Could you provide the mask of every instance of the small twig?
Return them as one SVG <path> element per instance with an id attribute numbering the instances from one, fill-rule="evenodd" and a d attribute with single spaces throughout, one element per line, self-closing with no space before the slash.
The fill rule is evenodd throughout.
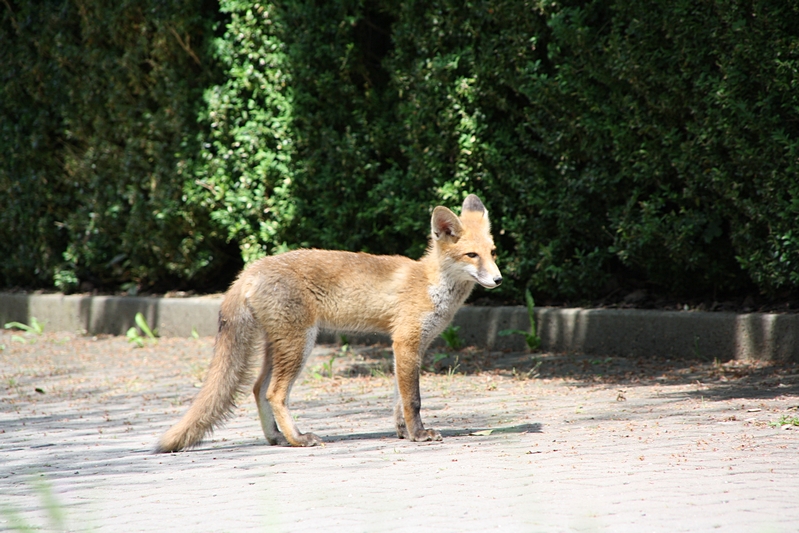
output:
<path id="1" fill-rule="evenodd" d="M 184 41 L 173 27 L 167 26 L 172 33 L 175 37 L 181 47 L 190 55 L 197 65 L 201 65 L 201 61 L 195 53 L 190 46 L 190 35 L 187 34 L 186 41 Z"/>
<path id="2" fill-rule="evenodd" d="M 200 186 L 204 188 L 214 194 L 216 194 L 216 192 L 215 188 L 211 185 L 203 181 L 199 180 L 195 180 L 195 183 Z"/>
<path id="3" fill-rule="evenodd" d="M 10 18 L 13 26 L 17 35 L 20 35 L 20 30 L 16 20 L 14 16 L 14 13 L 12 8 L 8 1 L 9 0 L 3 0 L 3 1 L 7 8 L 10 14 Z"/>

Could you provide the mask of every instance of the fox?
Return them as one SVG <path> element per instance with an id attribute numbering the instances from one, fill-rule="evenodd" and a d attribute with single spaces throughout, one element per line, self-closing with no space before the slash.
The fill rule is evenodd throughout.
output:
<path id="1" fill-rule="evenodd" d="M 290 390 L 314 347 L 319 330 L 377 332 L 390 334 L 392 341 L 395 390 L 394 420 L 398 438 L 419 442 L 443 440 L 440 431 L 425 428 L 421 418 L 420 372 L 423 355 L 432 341 L 447 327 L 476 284 L 491 289 L 502 284 L 487 210 L 477 195 L 469 194 L 463 202 L 460 216 L 440 205 L 432 211 L 430 236 L 425 254 L 418 261 L 406 257 L 314 249 L 302 249 L 262 258 L 243 270 L 229 288 L 221 304 L 212 360 L 204 383 L 183 418 L 163 434 L 154 450 L 158 453 L 176 452 L 196 446 L 231 415 L 237 395 L 244 392 L 255 357 L 262 357 L 261 370 L 252 388 L 264 437 L 270 445 L 302 447 L 324 444 L 318 435 L 299 431 L 288 407 Z"/>

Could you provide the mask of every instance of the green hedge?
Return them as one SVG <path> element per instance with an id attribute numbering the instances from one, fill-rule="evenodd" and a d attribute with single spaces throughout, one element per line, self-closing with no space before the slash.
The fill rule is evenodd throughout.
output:
<path id="1" fill-rule="evenodd" d="M 3 79 L 0 88 L 0 255 L 0 283 L 5 286 L 56 286 L 64 290 L 74 289 L 81 280 L 106 288 L 122 284 L 169 288 L 193 279 L 208 284 L 214 271 L 229 261 L 225 239 L 216 237 L 207 213 L 184 201 L 185 173 L 197 151 L 199 128 L 196 118 L 203 89 L 213 81 L 214 71 L 205 54 L 205 41 L 211 37 L 218 14 L 217 4 L 195 0 L 171 2 L 89 0 L 78 2 L 57 0 L 44 2 L 10 2 L 2 12 L 0 69 Z"/>
<path id="2" fill-rule="evenodd" d="M 765 292 L 799 287 L 799 242 L 795 231 L 799 191 L 796 163 L 799 126 L 797 122 L 797 9 L 778 2 L 768 6 L 734 2 L 595 2 L 476 2 L 465 5 L 439 2 L 433 8 L 407 4 L 395 33 L 399 50 L 393 64 L 400 90 L 407 94 L 405 117 L 421 117 L 411 133 L 424 154 L 416 152 L 417 172 L 454 177 L 465 168 L 464 179 L 451 181 L 461 190 L 482 189 L 510 238 L 502 241 L 512 274 L 541 292 L 569 297 L 598 295 L 619 283 L 646 282 L 660 292 L 742 291 L 754 284 Z"/>
<path id="3" fill-rule="evenodd" d="M 480 194 L 492 214 L 509 296 L 530 285 L 539 296 L 564 299 L 596 298 L 620 288 L 646 287 L 658 293 L 724 295 L 758 290 L 771 295 L 796 294 L 799 283 L 799 177 L 799 6 L 784 2 L 683 1 L 491 2 L 289 1 L 262 4 L 241 0 L 222 1 L 221 8 L 199 2 L 107 4 L 99 0 L 81 4 L 53 2 L 51 11 L 11 3 L 2 18 L 3 73 L 0 196 L 0 247 L 3 284 L 38 286 L 89 279 L 108 286 L 131 281 L 147 286 L 170 283 L 201 287 L 211 279 L 230 279 L 237 256 L 247 259 L 302 245 L 421 255 L 432 204 L 456 205 L 469 191 Z M 97 205 L 91 215 L 81 214 L 81 205 Z"/>
<path id="4" fill-rule="evenodd" d="M 291 197 L 291 189 L 294 170 L 294 142 L 290 131 L 293 107 L 291 93 L 292 81 L 287 71 L 284 44 L 275 35 L 274 9 L 249 2 L 230 1 L 222 4 L 222 11 L 230 18 L 225 33 L 213 43 L 213 57 L 225 70 L 224 82 L 206 90 L 200 121 L 203 126 L 204 135 L 199 155 L 193 167 L 195 179 L 186 184 L 187 198 L 190 204 L 199 206 L 210 214 L 220 232 L 224 232 L 228 241 L 237 243 L 242 257 L 247 261 L 288 248 L 283 235 L 293 219 L 294 207 Z"/>

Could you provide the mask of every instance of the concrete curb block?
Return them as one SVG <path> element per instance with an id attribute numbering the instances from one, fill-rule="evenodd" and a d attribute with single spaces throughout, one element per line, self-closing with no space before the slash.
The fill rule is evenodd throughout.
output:
<path id="1" fill-rule="evenodd" d="M 683 355 L 695 355 L 709 360 L 752 359 L 783 361 L 799 361 L 799 314 L 681 312 L 668 311 L 539 308 L 535 312 L 542 350 L 617 356 L 661 357 L 665 358 Z M 161 336 L 190 336 L 194 328 L 201 336 L 215 335 L 221 297 L 169 298 L 0 293 L 0 325 L 10 321 L 29 323 L 33 316 L 43 323 L 47 331 L 81 331 L 86 333 L 123 335 L 134 323 L 135 314 L 140 311 Z M 458 312 L 453 322 L 464 344 L 494 350 L 524 350 L 526 346 L 521 335 L 500 336 L 499 332 L 505 329 L 529 330 L 529 318 L 524 307 L 467 307 Z M 350 342 L 368 344 L 389 342 L 388 336 L 372 334 L 347 335 Z M 322 332 L 319 342 L 336 342 L 337 334 Z M 444 346 L 440 338 L 433 346 Z"/>

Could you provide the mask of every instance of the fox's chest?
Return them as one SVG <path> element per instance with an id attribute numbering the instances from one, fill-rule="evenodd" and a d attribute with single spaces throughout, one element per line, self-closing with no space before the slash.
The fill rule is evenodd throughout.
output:
<path id="1" fill-rule="evenodd" d="M 424 350 L 442 332 L 453 319 L 455 314 L 467 298 L 474 286 L 474 282 L 457 282 L 449 283 L 443 282 L 437 285 L 431 285 L 428 289 L 428 294 L 434 309 L 422 316 L 422 342 L 420 347 Z"/>

